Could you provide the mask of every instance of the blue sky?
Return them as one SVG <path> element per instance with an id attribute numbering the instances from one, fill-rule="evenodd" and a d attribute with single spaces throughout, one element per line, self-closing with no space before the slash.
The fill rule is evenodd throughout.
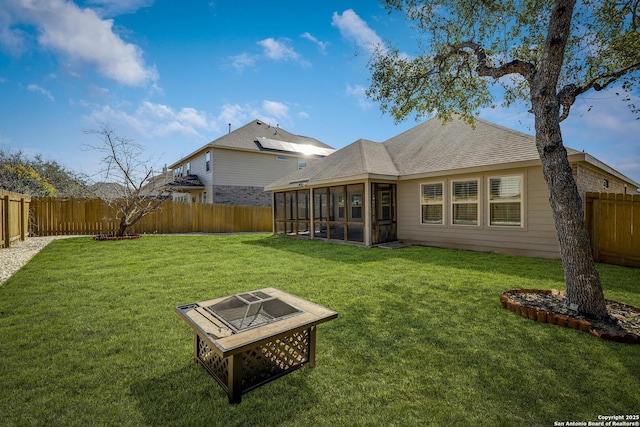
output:
<path id="1" fill-rule="evenodd" d="M 99 141 L 96 136 L 83 133 L 107 124 L 121 136 L 137 141 L 158 167 L 175 161 L 228 132 L 257 118 L 297 134 L 313 137 L 339 149 L 361 138 L 383 141 L 417 124 L 413 117 L 397 125 L 390 116 L 382 114 L 377 106 L 363 95 L 370 82 L 366 66 L 370 49 L 378 43 L 391 43 L 409 54 L 416 53 L 416 34 L 398 13 L 390 15 L 375 1 L 255 1 L 95 0 L 3 0 L 0 6 L 0 149 L 22 151 L 28 155 L 40 154 L 47 160 L 54 160 L 75 171 L 89 174 L 98 181 L 99 153 L 84 148 Z M 640 123 L 615 93 L 615 88 L 606 93 L 590 94 L 576 102 L 571 117 L 562 123 L 565 145 L 586 151 L 635 180 L 640 182 Z M 479 117 L 528 133 L 533 134 L 533 117 L 522 108 L 484 110 Z"/>

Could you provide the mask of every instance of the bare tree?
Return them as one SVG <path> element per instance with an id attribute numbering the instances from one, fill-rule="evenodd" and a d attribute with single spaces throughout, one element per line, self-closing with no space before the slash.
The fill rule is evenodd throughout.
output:
<path id="1" fill-rule="evenodd" d="M 404 10 L 421 34 L 421 55 L 413 59 L 397 50 L 380 49 L 370 62 L 373 82 L 367 93 L 398 121 L 415 111 L 418 117 L 432 113 L 447 121 L 456 112 L 471 122 L 480 108 L 492 105 L 493 95 L 489 89 L 494 83 L 504 88 L 503 105 L 508 106 L 517 101 L 523 102 L 535 118 L 536 143 L 549 192 L 549 199 L 557 232 L 564 271 L 568 304 L 584 315 L 597 318 L 606 317 L 607 312 L 599 275 L 594 262 L 585 225 L 582 204 L 563 143 L 560 124 L 568 115 L 577 97 L 590 91 L 598 91 L 619 84 L 623 93 L 631 94 L 639 81 L 640 59 L 640 2 L 636 0 L 582 0 L 532 0 L 525 2 L 503 1 L 385 0 L 387 8 Z M 627 95 L 625 99 L 632 110 L 639 111 Z"/>
<path id="2" fill-rule="evenodd" d="M 142 146 L 129 139 L 119 136 L 110 128 L 103 124 L 99 130 L 89 130 L 84 133 L 98 135 L 101 139 L 101 145 L 89 145 L 89 149 L 102 153 L 101 163 L 103 167 L 101 171 L 101 178 L 104 182 L 115 184 L 110 187 L 113 192 L 110 196 L 104 198 L 107 204 L 115 208 L 119 219 L 119 225 L 115 236 L 123 236 L 128 228 L 132 226 L 145 216 L 159 209 L 162 203 L 169 197 L 170 193 L 161 180 L 153 180 L 153 170 L 150 159 L 144 159 Z"/>

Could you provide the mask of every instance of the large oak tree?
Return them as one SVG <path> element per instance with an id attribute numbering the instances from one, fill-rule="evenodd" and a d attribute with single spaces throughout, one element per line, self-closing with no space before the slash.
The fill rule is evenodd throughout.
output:
<path id="1" fill-rule="evenodd" d="M 589 91 L 600 91 L 615 85 L 634 111 L 639 111 L 631 102 L 631 94 L 638 83 L 640 64 L 640 0 L 556 0 L 437 0 L 427 1 L 405 0 L 385 0 L 388 10 L 403 10 L 420 33 L 420 55 L 413 58 L 394 49 L 379 48 L 368 64 L 373 78 L 367 93 L 399 122 L 414 112 L 419 117 L 433 114 L 445 120 L 451 119 L 453 114 L 459 114 L 471 122 L 480 109 L 492 105 L 494 96 L 490 89 L 496 85 L 503 87 L 503 106 L 511 106 L 517 101 L 524 102 L 535 118 L 535 139 L 548 189 L 565 276 L 567 304 L 580 313 L 596 319 L 607 315 L 601 283 L 592 255 L 581 201 L 563 143 L 560 124 L 569 114 L 575 99 Z"/>

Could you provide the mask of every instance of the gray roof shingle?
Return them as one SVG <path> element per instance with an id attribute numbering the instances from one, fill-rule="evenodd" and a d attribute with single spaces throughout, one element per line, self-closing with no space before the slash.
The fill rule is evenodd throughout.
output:
<path id="1" fill-rule="evenodd" d="M 249 123 L 209 143 L 208 146 L 213 147 L 223 147 L 237 149 L 256 151 L 261 150 L 255 142 L 258 137 L 267 138 L 273 140 L 297 143 L 298 144 L 306 144 L 330 149 L 333 148 L 313 138 L 293 134 L 279 127 L 274 127 L 259 120 L 254 120 Z"/>
<path id="2" fill-rule="evenodd" d="M 378 143 L 361 139 L 322 159 L 310 168 L 303 169 L 270 184 L 266 189 L 286 186 L 292 182 L 304 180 L 319 181 L 344 178 L 366 174 L 387 175 L 398 177 L 420 174 L 452 171 L 466 168 L 481 167 L 525 161 L 540 161 L 535 142 L 535 137 L 477 118 L 474 128 L 461 119 L 455 119 L 443 125 L 439 119 L 431 119 L 408 130 L 382 143 Z M 578 152 L 568 148 L 568 153 L 573 154 Z"/>

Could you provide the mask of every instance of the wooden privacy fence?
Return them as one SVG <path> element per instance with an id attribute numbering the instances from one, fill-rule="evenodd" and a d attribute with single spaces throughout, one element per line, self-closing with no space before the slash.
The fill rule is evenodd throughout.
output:
<path id="1" fill-rule="evenodd" d="M 24 240 L 27 234 L 29 217 L 29 207 L 31 200 L 28 196 L 3 190 L 0 189 L 0 217 L 1 221 L 0 228 L 0 248 L 8 248 L 14 240 Z"/>
<path id="2" fill-rule="evenodd" d="M 632 195 L 601 193 L 586 193 L 586 216 L 587 226 L 591 236 L 594 258 L 599 262 L 636 267 L 640 267 L 640 195 Z"/>
<path id="3" fill-rule="evenodd" d="M 243 206 L 191 203 L 167 201 L 161 205 L 160 209 L 148 215 L 126 231 L 130 233 L 188 233 L 199 232 L 214 233 L 271 231 L 271 208 L 260 206 Z M 62 235 L 77 235 L 114 234 L 118 228 L 119 221 L 115 210 L 100 199 L 76 199 L 34 198 L 31 203 L 32 215 L 31 233 L 39 236 Z"/>

